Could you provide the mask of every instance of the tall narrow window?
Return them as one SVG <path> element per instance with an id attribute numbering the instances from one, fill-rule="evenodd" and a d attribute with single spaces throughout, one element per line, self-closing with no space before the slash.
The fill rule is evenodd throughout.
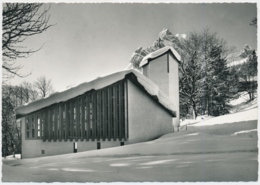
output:
<path id="1" fill-rule="evenodd" d="M 92 112 L 93 118 L 93 122 L 92 120 L 93 124 L 93 132 L 92 132 L 94 137 L 96 137 L 99 135 L 97 134 L 98 128 L 98 123 L 97 125 L 98 117 L 97 119 L 98 115 L 98 104 L 97 97 L 97 93 L 94 93 L 93 96 L 93 114 Z"/>
<path id="2" fill-rule="evenodd" d="M 79 101 L 79 107 L 78 105 L 79 111 L 78 109 L 79 113 L 79 119 L 78 117 L 79 125 L 79 137 L 81 137 L 82 127 L 82 114 L 81 103 L 80 102 L 82 101 Z"/>
<path id="3" fill-rule="evenodd" d="M 34 138 L 34 137 L 35 133 L 34 135 L 35 129 L 35 127 L 34 118 L 32 118 L 31 129 L 32 127 L 32 138 Z"/>
<path id="4" fill-rule="evenodd" d="M 120 101 L 119 98 L 120 100 L 119 92 L 120 84 L 117 84 L 116 87 L 116 93 L 117 91 L 116 96 L 117 101 L 115 102 L 117 102 L 116 109 L 117 123 L 116 122 L 117 126 L 117 135 L 120 136 L 120 124 L 119 126 L 120 122 L 120 114 L 119 116 L 120 110 L 119 112 L 120 106 L 119 108 L 120 104 L 119 106 Z"/>
<path id="5" fill-rule="evenodd" d="M 115 121 L 114 116 L 114 110 L 115 112 L 114 107 L 114 101 L 115 103 L 114 98 L 115 98 L 114 95 L 113 87 L 109 88 L 111 89 L 111 97 L 110 98 L 112 99 L 111 104 L 111 137 L 115 136 L 114 135 L 114 119 Z"/>
<path id="6" fill-rule="evenodd" d="M 90 136 L 92 136 L 93 122 L 93 110 L 92 99 L 92 95 L 90 95 L 90 108 L 89 113 L 90 119 L 89 117 L 90 123 Z"/>
<path id="7" fill-rule="evenodd" d="M 41 132 L 43 138 L 44 136 L 44 119 L 42 115 L 41 119 L 42 133 Z"/>
<path id="8" fill-rule="evenodd" d="M 57 115 L 57 135 L 58 139 L 59 137 L 60 132 L 59 134 L 60 127 L 60 119 L 59 114 L 60 110 L 60 106 L 58 106 Z"/>
<path id="9" fill-rule="evenodd" d="M 99 119 L 100 125 L 100 136 L 102 139 L 103 135 L 103 123 L 104 125 L 103 120 L 103 115 L 104 117 L 103 112 L 103 93 L 105 92 L 101 91 L 100 92 L 99 96 L 100 94 L 100 108 L 99 106 L 100 114 L 100 121 Z"/>
<path id="10" fill-rule="evenodd" d="M 54 112 L 53 110 L 52 115 L 52 127 L 53 139 L 55 135 L 54 130 L 54 115 L 55 117 Z"/>
<path id="11" fill-rule="evenodd" d="M 71 131 L 70 126 L 71 122 L 70 119 L 71 121 L 70 116 L 71 118 L 70 114 L 71 116 L 70 112 L 70 108 L 69 104 L 67 104 L 68 108 L 68 114 L 67 115 L 68 119 L 67 117 L 68 122 L 68 126 L 67 124 L 68 130 L 68 134 L 69 138 L 71 133 L 70 132 L 70 129 Z"/>
<path id="12" fill-rule="evenodd" d="M 87 104 L 85 100 L 84 105 L 85 117 L 84 121 L 85 119 L 85 136 L 87 136 L 87 120 L 88 122 L 87 117 L 87 113 L 88 115 L 87 110 Z"/>
<path id="13" fill-rule="evenodd" d="M 44 119 L 45 123 L 45 131 L 46 135 L 45 133 L 45 138 L 48 138 L 49 134 L 49 123 L 50 125 L 49 120 L 49 114 L 47 110 L 45 113 L 45 121 Z"/>
<path id="14" fill-rule="evenodd" d="M 41 135 L 39 134 L 41 134 L 40 127 L 40 118 L 38 116 L 37 123 L 37 136 L 39 139 Z"/>
<path id="15" fill-rule="evenodd" d="M 26 134 L 27 138 L 29 138 L 30 128 L 29 121 L 30 120 L 26 119 L 26 130 L 27 130 Z"/>
<path id="16" fill-rule="evenodd" d="M 65 123 L 66 125 L 65 117 L 66 119 L 65 106 L 66 106 L 64 103 L 63 110 L 63 120 L 62 118 L 63 122 L 63 127 L 64 137 L 65 139 L 66 131 L 65 128 L 66 130 L 66 126 Z"/>
<path id="17" fill-rule="evenodd" d="M 109 98 L 110 100 L 109 93 L 109 87 L 106 92 L 106 111 L 105 111 L 107 115 L 106 114 L 107 122 L 107 136 L 109 136 L 109 122 L 110 124 L 109 115 Z"/>
<path id="18" fill-rule="evenodd" d="M 76 137 L 76 108 L 74 103 L 73 114 L 74 112 L 73 123 L 73 134 L 74 132 L 73 136 Z"/>
<path id="19" fill-rule="evenodd" d="M 121 90 L 122 94 L 122 101 L 120 107 L 121 105 L 122 113 L 122 124 L 121 122 L 122 128 L 122 137 L 126 136 L 125 135 L 125 103 L 124 88 L 124 82 L 121 87 L 122 91 Z"/>

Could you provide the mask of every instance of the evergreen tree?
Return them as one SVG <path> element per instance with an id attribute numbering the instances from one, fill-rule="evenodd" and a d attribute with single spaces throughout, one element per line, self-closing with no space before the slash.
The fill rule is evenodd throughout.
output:
<path id="1" fill-rule="evenodd" d="M 229 101 L 235 98 L 238 90 L 237 88 L 238 80 L 236 76 L 232 75 L 226 64 L 226 60 L 221 56 L 222 52 L 222 47 L 220 46 L 216 46 L 214 47 L 213 47 L 210 53 L 210 61 L 209 59 L 210 67 L 210 74 L 209 78 L 211 79 L 211 83 L 209 85 L 209 110 L 208 114 L 213 116 L 217 116 L 229 113 L 231 106 L 229 105 Z"/>
<path id="2" fill-rule="evenodd" d="M 200 63 L 198 62 L 197 53 L 195 52 L 191 57 L 190 55 L 191 58 L 186 60 L 186 62 L 181 64 L 180 73 L 181 71 L 181 76 L 179 80 L 179 84 L 181 101 L 181 106 L 187 108 L 187 104 L 189 104 L 192 108 L 194 117 L 195 119 L 198 115 L 198 108 L 199 96 L 200 82 L 201 84 L 200 77 L 200 72 L 201 66 L 200 68 Z"/>

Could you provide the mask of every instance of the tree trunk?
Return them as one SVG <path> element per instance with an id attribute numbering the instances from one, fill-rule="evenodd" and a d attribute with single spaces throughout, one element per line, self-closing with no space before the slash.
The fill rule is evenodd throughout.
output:
<path id="1" fill-rule="evenodd" d="M 209 94 L 207 97 L 207 114 L 209 117 L 210 113 L 210 108 L 209 104 L 210 100 L 209 99 Z"/>
<path id="2" fill-rule="evenodd" d="M 249 101 L 253 100 L 252 99 L 252 96 L 251 92 L 248 92 L 249 97 Z"/>
<path id="3" fill-rule="evenodd" d="M 197 113 L 196 106 L 195 102 L 192 103 L 193 113 L 193 118 L 196 119 L 197 117 Z"/>

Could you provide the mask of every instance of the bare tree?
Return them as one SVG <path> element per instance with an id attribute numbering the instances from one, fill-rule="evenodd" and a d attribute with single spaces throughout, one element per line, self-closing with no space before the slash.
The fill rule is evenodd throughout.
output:
<path id="1" fill-rule="evenodd" d="M 23 93 L 22 93 L 24 97 L 25 102 L 28 103 L 29 101 L 33 101 L 38 99 L 39 97 L 38 98 L 38 93 L 34 85 L 26 81 L 23 81 L 22 85 L 21 83 L 21 88 L 23 91 Z"/>
<path id="2" fill-rule="evenodd" d="M 2 141 L 2 156 L 6 156 L 12 154 L 15 156 L 15 153 L 20 153 L 21 151 L 21 135 L 20 131 L 21 131 L 20 123 L 16 121 L 16 118 L 14 110 L 15 108 L 31 101 L 33 101 L 39 99 L 38 92 L 36 91 L 36 87 L 32 84 L 30 82 L 24 81 L 21 85 L 17 86 L 8 85 L 4 84 L 2 86 Z"/>
<path id="3" fill-rule="evenodd" d="M 34 85 L 35 85 L 36 90 L 37 90 L 39 95 L 43 98 L 47 96 L 48 95 L 49 95 L 54 92 L 54 91 L 51 80 L 47 80 L 45 76 L 42 76 L 38 78 Z"/>
<path id="4" fill-rule="evenodd" d="M 2 36 L 2 54 L 3 62 L 2 67 L 5 73 L 3 77 L 6 78 L 10 78 L 15 75 L 20 77 L 24 76 L 18 73 L 22 66 L 16 65 L 14 61 L 18 58 L 22 58 L 27 57 L 31 54 L 40 50 L 42 48 L 34 49 L 29 49 L 25 46 L 21 45 L 28 37 L 39 34 L 46 30 L 53 25 L 48 24 L 49 20 L 49 16 L 46 15 L 50 7 L 46 8 L 42 4 L 36 3 L 4 3 L 3 5 Z"/>

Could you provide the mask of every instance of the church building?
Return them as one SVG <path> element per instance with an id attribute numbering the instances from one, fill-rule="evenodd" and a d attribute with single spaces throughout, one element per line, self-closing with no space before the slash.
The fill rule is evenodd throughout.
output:
<path id="1" fill-rule="evenodd" d="M 157 138 L 165 134 L 173 132 L 173 129 L 179 125 L 179 90 L 178 65 L 181 59 L 178 53 L 171 47 L 164 47 L 144 57 L 139 66 L 141 71 L 130 69 L 117 72 L 79 85 L 70 89 L 50 95 L 49 97 L 34 101 L 16 108 L 16 117 L 21 126 L 22 158 L 30 158 L 55 155 L 114 147 L 152 140 Z"/>

